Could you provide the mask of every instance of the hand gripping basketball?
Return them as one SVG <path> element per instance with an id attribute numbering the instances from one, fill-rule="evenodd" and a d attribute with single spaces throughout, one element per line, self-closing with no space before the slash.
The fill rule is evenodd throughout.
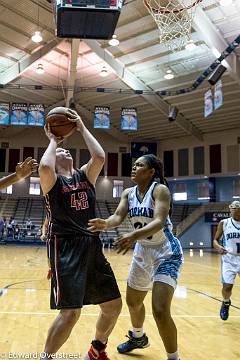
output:
<path id="1" fill-rule="evenodd" d="M 64 138 L 68 137 L 75 132 L 76 128 L 76 122 L 78 117 L 77 113 L 73 112 L 69 108 L 65 107 L 57 107 L 51 110 L 50 110 L 46 117 L 46 125 L 48 130 L 57 138 Z"/>
<path id="2" fill-rule="evenodd" d="M 61 136 L 58 137 L 51 132 L 51 129 L 49 124 L 46 124 L 44 127 L 44 129 L 45 133 L 49 140 L 54 139 L 58 145 L 59 144 L 65 139 L 63 138 L 65 137 Z"/>
<path id="3" fill-rule="evenodd" d="M 84 125 L 81 118 L 78 113 L 74 110 L 72 109 L 68 109 L 67 113 L 66 114 L 68 117 L 69 121 L 70 121 L 74 123 L 76 123 L 77 130 L 81 132 L 83 129 Z"/>

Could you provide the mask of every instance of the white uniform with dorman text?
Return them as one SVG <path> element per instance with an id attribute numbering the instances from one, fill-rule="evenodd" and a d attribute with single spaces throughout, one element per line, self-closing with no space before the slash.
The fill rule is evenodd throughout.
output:
<path id="1" fill-rule="evenodd" d="M 183 260 L 182 248 L 178 239 L 172 234 L 172 224 L 170 218 L 168 217 L 165 223 L 164 228 L 153 235 L 137 241 L 134 249 L 133 258 L 128 279 L 128 285 L 132 288 L 137 290 L 146 291 L 152 288 L 152 284 L 157 281 L 169 284 L 170 285 L 175 288 L 177 283 L 177 279 L 179 275 L 179 270 Z M 128 214 L 133 227 L 136 229 L 142 228 L 152 221 L 154 217 L 154 206 L 155 202 L 153 196 L 154 187 L 160 185 L 155 180 L 149 187 L 141 201 L 138 191 L 138 186 L 134 186 L 130 191 L 128 195 Z"/>
<path id="2" fill-rule="evenodd" d="M 237 274 L 240 275 L 240 222 L 236 221 L 231 217 L 223 220 L 223 244 L 224 248 L 228 251 L 228 254 L 222 256 L 222 283 L 234 284 L 235 279 Z"/>

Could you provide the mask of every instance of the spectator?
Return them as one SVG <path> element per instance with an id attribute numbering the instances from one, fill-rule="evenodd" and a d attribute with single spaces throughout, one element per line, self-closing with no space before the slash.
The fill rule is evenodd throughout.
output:
<path id="1" fill-rule="evenodd" d="M 0 219 L 0 240 L 4 239 L 3 238 L 4 232 L 5 223 L 4 225 L 4 220 L 1 216 Z"/>
<path id="2" fill-rule="evenodd" d="M 13 231 L 14 221 L 12 220 L 15 220 L 11 217 L 10 216 L 9 222 L 7 224 L 7 237 L 11 237 L 13 235 Z"/>
<path id="3" fill-rule="evenodd" d="M 32 222 L 30 218 L 28 218 L 28 221 L 27 219 L 26 224 L 27 230 L 31 230 L 32 226 Z"/>
<path id="4" fill-rule="evenodd" d="M 14 235 L 14 239 L 19 239 L 20 229 L 18 224 L 15 225 L 17 226 L 15 226 L 13 231 Z"/>

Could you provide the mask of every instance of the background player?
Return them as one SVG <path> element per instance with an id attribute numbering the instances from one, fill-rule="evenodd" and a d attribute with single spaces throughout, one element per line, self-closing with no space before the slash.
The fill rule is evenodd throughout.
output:
<path id="1" fill-rule="evenodd" d="M 74 170 L 72 158 L 69 151 L 62 148 L 57 147 L 58 139 L 46 128 L 46 133 L 50 142 L 41 160 L 39 169 L 40 179 L 48 211 L 49 227 L 50 260 L 52 273 L 51 280 L 51 308 L 61 310 L 49 330 L 44 351 L 49 356 L 58 351 L 68 338 L 81 313 L 81 306 L 89 304 L 100 304 L 100 312 L 96 327 L 95 338 L 90 349 L 83 359 L 88 360 L 108 360 L 105 349 L 108 338 L 115 324 L 121 309 L 121 300 L 119 290 L 112 269 L 103 254 L 101 242 L 98 235 L 90 233 L 87 229 L 88 220 L 95 216 L 95 190 L 94 185 L 104 163 L 105 154 L 101 146 L 84 125 L 77 113 L 69 109 L 68 113 L 69 119 L 77 123 L 77 131 L 81 133 L 91 155 L 91 159 L 79 170 Z"/>
<path id="2" fill-rule="evenodd" d="M 223 299 L 220 311 L 220 316 L 222 320 L 227 320 L 229 315 L 229 308 L 231 304 L 230 298 L 232 293 L 233 286 L 237 274 L 240 274 L 240 201 L 233 201 L 229 206 L 229 208 L 232 216 L 219 222 L 213 243 L 214 247 L 222 256 L 222 264 L 221 268 L 222 272 L 222 293 Z M 223 247 L 219 243 L 222 237 L 223 241 Z"/>
<path id="3" fill-rule="evenodd" d="M 37 170 L 38 164 L 36 160 L 31 157 L 27 157 L 23 162 L 18 163 L 16 167 L 16 171 L 14 173 L 4 177 L 0 179 L 0 191 L 27 177 Z"/>
<path id="4" fill-rule="evenodd" d="M 135 230 L 127 234 L 122 235 L 115 243 L 118 251 L 124 254 L 131 248 L 136 240 L 130 272 L 128 277 L 126 299 L 130 314 L 133 330 L 128 333 L 128 341 L 119 345 L 117 349 L 121 353 L 127 353 L 137 348 L 143 348 L 149 346 L 148 338 L 143 330 L 145 315 L 144 298 L 152 287 L 152 303 L 153 315 L 166 350 L 168 359 L 178 360 L 177 337 L 177 329 L 171 316 L 170 307 L 182 260 L 182 251 L 180 243 L 173 235 L 171 231 L 172 227 L 168 214 L 170 209 L 171 197 L 164 178 L 162 163 L 153 155 L 145 155 L 136 160 L 132 170 L 131 178 L 137 185 L 131 188 L 125 189 L 122 195 L 121 200 L 114 214 L 107 219 L 93 219 L 89 221 L 89 230 L 96 231 L 112 228 L 119 226 L 128 214 Z M 160 179 L 161 184 L 157 183 L 156 178 Z"/>

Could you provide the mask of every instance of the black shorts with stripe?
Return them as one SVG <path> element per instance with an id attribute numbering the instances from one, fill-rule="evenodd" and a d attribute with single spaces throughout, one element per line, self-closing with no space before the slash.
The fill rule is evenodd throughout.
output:
<path id="1" fill-rule="evenodd" d="M 93 304 L 99 304 L 121 297 L 119 289 L 113 272 L 109 263 L 103 254 L 102 249 L 102 245 L 99 237 L 93 236 L 67 235 L 52 235 L 49 244 L 49 251 L 52 275 L 51 282 L 51 294 L 50 303 L 51 309 L 80 308 L 84 305 Z"/>

